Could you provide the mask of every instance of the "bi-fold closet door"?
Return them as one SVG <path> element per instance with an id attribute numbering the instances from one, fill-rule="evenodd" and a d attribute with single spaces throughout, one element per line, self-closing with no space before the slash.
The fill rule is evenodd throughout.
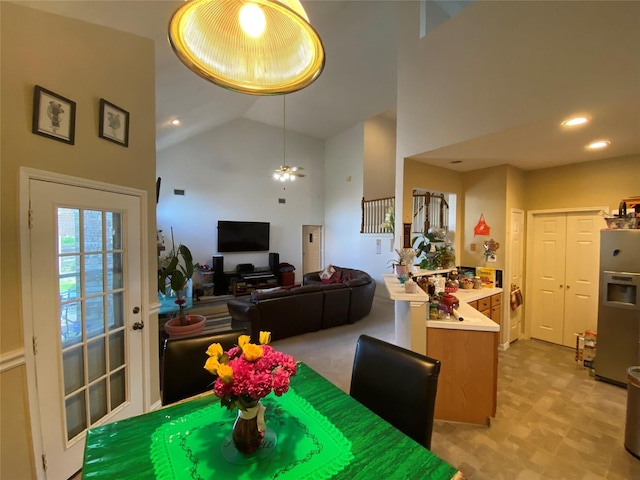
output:
<path id="1" fill-rule="evenodd" d="M 528 304 L 531 311 L 531 337 L 570 347 L 575 346 L 576 340 L 575 334 L 590 329 L 596 331 L 597 325 L 599 267 L 599 233 L 604 224 L 601 216 L 594 212 L 570 212 L 566 213 L 541 213 L 533 215 L 533 252 L 528 268 L 532 270 L 531 300 Z"/>

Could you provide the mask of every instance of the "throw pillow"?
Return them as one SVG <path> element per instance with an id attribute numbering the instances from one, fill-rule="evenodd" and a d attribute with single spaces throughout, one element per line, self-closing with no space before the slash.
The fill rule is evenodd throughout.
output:
<path id="1" fill-rule="evenodd" d="M 331 277 L 335 272 L 336 271 L 334 267 L 330 264 L 325 267 L 325 268 L 320 274 L 321 281 L 322 280 L 327 279 L 327 280 L 331 278 Z"/>
<path id="2" fill-rule="evenodd" d="M 332 275 L 330 278 L 330 283 L 342 283 L 342 270 L 336 270 Z"/>

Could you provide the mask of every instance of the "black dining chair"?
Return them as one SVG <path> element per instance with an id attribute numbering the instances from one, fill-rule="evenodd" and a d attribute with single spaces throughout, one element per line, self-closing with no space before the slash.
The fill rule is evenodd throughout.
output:
<path id="1" fill-rule="evenodd" d="M 441 362 L 434 359 L 366 335 L 361 335 L 357 342 L 350 388 L 350 395 L 359 402 L 423 446 L 430 450 L 438 379 Z"/>
<path id="2" fill-rule="evenodd" d="M 164 342 L 162 368 L 162 405 L 167 405 L 204 392 L 211 388 L 216 377 L 203 368 L 208 358 L 206 351 L 211 343 L 220 343 L 225 351 L 237 344 L 238 336 L 248 334 L 246 329 L 240 328 L 181 338 L 169 338 Z"/>

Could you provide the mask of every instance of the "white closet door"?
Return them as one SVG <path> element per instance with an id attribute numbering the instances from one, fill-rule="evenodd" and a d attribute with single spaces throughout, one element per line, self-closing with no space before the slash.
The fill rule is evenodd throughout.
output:
<path id="1" fill-rule="evenodd" d="M 571 347 L 575 345 L 575 333 L 582 332 L 588 329 L 597 330 L 597 322 L 599 273 L 599 256 L 600 230 L 603 221 L 600 216 L 580 214 L 567 214 L 566 280 L 565 293 L 565 305 L 563 345 Z"/>
<path id="2" fill-rule="evenodd" d="M 534 220 L 534 238 L 533 269 L 534 283 L 531 294 L 533 298 L 529 305 L 532 310 L 532 321 L 531 336 L 543 340 L 562 345 L 564 325 L 565 248 L 566 244 L 566 215 L 560 215 L 535 215 Z"/>

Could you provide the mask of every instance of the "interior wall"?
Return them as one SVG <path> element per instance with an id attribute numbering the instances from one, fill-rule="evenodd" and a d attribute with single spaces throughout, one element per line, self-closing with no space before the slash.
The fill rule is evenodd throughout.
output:
<path id="1" fill-rule="evenodd" d="M 30 167 L 144 190 L 148 192 L 149 274 L 155 279 L 155 217 L 152 212 L 155 201 L 155 141 L 154 46 L 151 40 L 43 12 L 8 2 L 0 2 L 1 67 L 0 71 L 1 127 L 1 240 L 0 295 L 4 300 L 0 307 L 0 405 L 0 478 L 35 478 L 24 354 L 21 284 L 28 281 L 20 275 L 20 248 L 18 208 L 20 167 Z M 31 133 L 32 120 L 33 90 L 36 84 L 76 102 L 75 145 L 70 145 Z M 99 98 L 103 98 L 130 112 L 130 141 L 128 149 L 98 137 Z M 153 319 L 149 318 L 151 334 L 150 360 L 157 359 L 150 371 L 158 371 L 157 338 L 153 339 Z M 158 379 L 151 381 L 152 398 L 159 399 Z"/>
<path id="2" fill-rule="evenodd" d="M 364 198 L 367 200 L 390 197 L 394 196 L 396 136 L 396 124 L 381 114 L 366 121 L 364 125 Z"/>
<path id="3" fill-rule="evenodd" d="M 417 188 L 433 191 L 456 194 L 455 209 L 455 222 L 451 224 L 451 228 L 455 233 L 453 242 L 456 256 L 456 261 L 459 265 L 463 236 L 457 226 L 463 225 L 465 203 L 464 202 L 463 177 L 459 172 L 426 164 L 417 160 L 405 159 L 404 162 L 402 196 L 402 223 L 412 223 L 413 190 Z M 454 207 L 453 202 L 449 198 L 450 208 Z"/>
<path id="4" fill-rule="evenodd" d="M 324 141 L 292 132 L 286 132 L 286 160 L 288 165 L 302 167 L 305 177 L 286 183 L 276 181 L 271 177 L 276 168 L 283 163 L 282 129 L 246 119 L 239 119 L 158 152 L 157 175 L 162 178 L 160 198 L 157 207 L 158 228 L 164 231 L 166 249 L 171 249 L 171 226 L 177 244 L 183 243 L 191 249 L 195 261 L 211 265 L 213 255 L 223 255 L 225 271 L 234 270 L 238 263 L 251 263 L 258 267 L 268 266 L 268 252 L 218 253 L 217 248 L 217 220 L 265 221 L 270 223 L 270 251 L 280 253 L 280 261 L 294 264 L 297 281 L 301 281 L 302 269 L 302 225 L 322 225 L 324 218 Z M 185 189 L 185 196 L 174 195 L 174 189 Z"/>
<path id="5" fill-rule="evenodd" d="M 506 1 L 476 2 L 420 39 L 419 32 L 420 2 L 399 2 L 398 77 L 397 105 L 399 158 L 404 158 L 463 141 L 547 118 L 564 117 L 568 111 L 578 111 L 586 105 L 603 104 L 637 97 L 640 64 L 637 60 L 637 37 L 640 2 L 602 1 L 579 2 L 542 0 L 521 2 Z M 625 73 L 630 63 L 636 70 L 636 76 Z"/>
<path id="6" fill-rule="evenodd" d="M 464 219 L 463 248 L 457 258 L 461 265 L 505 269 L 506 222 L 507 166 L 500 166 L 463 173 L 464 200 L 465 206 Z M 484 255 L 483 243 L 491 239 L 501 244 L 496 256 L 496 262 L 488 262 Z M 474 229 L 482 213 L 486 222 L 490 227 L 490 235 L 475 236 Z M 475 252 L 471 248 L 471 244 L 475 244 Z"/>
<path id="7" fill-rule="evenodd" d="M 525 172 L 526 198 L 526 209 L 531 210 L 580 207 L 609 206 L 610 211 L 617 210 L 620 202 L 624 198 L 640 195 L 640 152 L 639 154 L 530 171 Z"/>

